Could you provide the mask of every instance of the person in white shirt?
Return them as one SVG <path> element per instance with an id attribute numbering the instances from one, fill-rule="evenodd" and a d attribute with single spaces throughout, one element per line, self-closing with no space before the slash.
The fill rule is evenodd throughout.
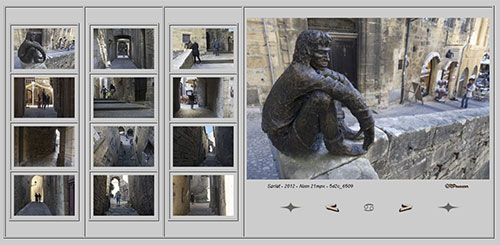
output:
<path id="1" fill-rule="evenodd" d="M 463 88 L 467 90 L 466 91 L 463 96 L 461 104 L 461 108 L 467 108 L 468 106 L 468 101 L 472 96 L 472 94 L 476 87 L 474 83 L 474 79 L 469 79 L 469 83 Z"/>

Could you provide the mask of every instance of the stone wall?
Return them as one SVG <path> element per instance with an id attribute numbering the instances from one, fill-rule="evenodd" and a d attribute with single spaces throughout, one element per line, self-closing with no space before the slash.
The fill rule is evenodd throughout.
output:
<path id="1" fill-rule="evenodd" d="M 129 175 L 129 191 L 130 201 L 132 208 L 136 210 L 139 215 L 154 215 L 154 209 L 155 205 L 154 192 L 155 188 L 154 181 L 154 176 L 149 176 Z"/>
<path id="2" fill-rule="evenodd" d="M 54 97 L 53 95 L 54 101 L 54 108 L 57 113 L 57 117 L 73 118 L 75 115 L 75 85 L 74 78 L 51 78 L 51 86 L 53 87 Z"/>
<path id="3" fill-rule="evenodd" d="M 56 52 L 51 52 L 47 54 L 51 57 L 48 57 L 47 59 L 44 63 L 48 70 L 49 69 L 75 69 L 75 53 L 73 49 L 72 51 Z"/>
<path id="4" fill-rule="evenodd" d="M 213 211 L 216 215 L 220 215 L 225 216 L 226 214 L 226 208 L 225 185 L 225 180 L 223 175 L 219 175 L 217 176 L 210 176 L 210 202 L 209 206 Z"/>
<path id="5" fill-rule="evenodd" d="M 135 127 L 134 132 L 134 143 L 135 141 L 134 147 L 136 154 L 139 166 L 154 166 L 154 127 L 150 126 L 145 127 Z"/>
<path id="6" fill-rule="evenodd" d="M 179 175 L 174 175 L 173 178 L 173 215 L 185 215 L 189 213 L 190 209 L 190 185 L 189 176 Z"/>
<path id="7" fill-rule="evenodd" d="M 93 208 L 94 215 L 104 215 L 106 211 L 110 208 L 110 198 L 107 193 L 108 193 L 107 188 L 108 182 L 108 176 L 102 175 L 96 175 L 95 177 L 94 175 L 93 190 L 93 197 L 94 201 Z"/>
<path id="8" fill-rule="evenodd" d="M 215 146 L 216 157 L 221 163 L 222 166 L 228 166 L 232 167 L 234 164 L 234 144 L 233 127 L 222 127 L 218 126 L 214 128 L 215 142 L 216 148 Z"/>
<path id="9" fill-rule="evenodd" d="M 174 114 L 178 111 L 180 110 L 180 88 L 181 84 L 180 80 L 182 80 L 178 77 L 174 78 L 173 79 L 172 93 L 173 107 L 173 112 Z"/>
<path id="10" fill-rule="evenodd" d="M 108 127 L 98 126 L 92 128 L 93 136 L 94 158 L 94 166 L 113 166 L 117 163 L 118 159 L 118 152 L 120 144 L 120 139 L 119 134 L 118 127 Z"/>
<path id="11" fill-rule="evenodd" d="M 183 34 L 190 35 L 190 39 L 192 43 L 197 42 L 199 46 L 199 50 L 201 55 L 202 55 L 206 54 L 207 50 L 206 35 L 206 29 L 204 28 L 173 28 L 172 35 L 172 50 L 186 50 L 185 43 L 182 42 L 182 40 Z"/>
<path id="12" fill-rule="evenodd" d="M 381 159 L 372 163 L 380 178 L 387 179 L 488 179 L 490 159 L 489 154 L 490 143 L 489 132 L 489 108 L 484 108 L 442 112 L 432 114 L 379 119 L 375 124 L 386 133 L 389 139 L 388 153 Z"/>
<path id="13" fill-rule="evenodd" d="M 30 195 L 31 195 L 30 191 L 31 182 L 31 178 L 34 176 L 21 175 L 18 175 L 14 176 L 14 215 L 31 201 Z"/>
<path id="14" fill-rule="evenodd" d="M 197 166 L 205 160 L 206 154 L 206 148 L 203 142 L 207 142 L 207 137 L 204 131 L 204 127 L 173 127 L 173 162 L 174 166 Z"/>
<path id="15" fill-rule="evenodd" d="M 223 113 L 223 117 L 226 118 L 232 118 L 234 115 L 234 109 L 235 111 L 234 104 L 234 100 L 235 102 L 234 95 L 238 92 L 234 91 L 235 82 L 234 84 L 234 78 L 232 77 L 223 77 L 222 79 L 223 88 L 220 88 L 224 90 L 223 91 L 222 93 L 219 93 L 224 95 L 223 100 L 223 109 L 224 107 Z"/>

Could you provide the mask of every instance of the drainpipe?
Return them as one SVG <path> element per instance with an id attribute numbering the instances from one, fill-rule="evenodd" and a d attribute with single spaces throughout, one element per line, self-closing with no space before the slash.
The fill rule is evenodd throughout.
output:
<path id="1" fill-rule="evenodd" d="M 402 76 L 401 87 L 401 91 L 400 104 L 403 104 L 404 100 L 404 91 L 405 85 L 406 69 L 407 59 L 409 42 L 411 27 L 411 23 L 414 19 L 407 18 L 407 29 L 406 40 L 404 56 L 403 67 Z"/>
<path id="2" fill-rule="evenodd" d="M 265 20 L 265 18 L 262 18 L 264 29 L 264 33 L 267 50 L 268 54 L 268 58 L 270 66 L 270 70 L 271 76 L 272 85 L 274 85 L 275 79 L 274 74 L 272 61 L 271 56 L 270 48 L 267 33 L 267 28 Z"/>
<path id="3" fill-rule="evenodd" d="M 466 44 L 462 49 L 461 55 L 459 63 L 459 66 L 457 72 L 456 82 L 455 89 L 457 84 L 458 85 L 459 85 L 460 79 L 460 71 L 462 67 L 462 63 L 465 49 L 469 46 L 471 39 L 473 26 L 474 24 L 473 18 L 471 21 L 471 25 L 470 27 L 468 40 Z M 458 96 L 455 96 L 455 100 L 456 98 Z M 461 90 L 461 88 L 458 89 Z M 455 91 L 458 92 L 458 91 L 459 90 Z"/>

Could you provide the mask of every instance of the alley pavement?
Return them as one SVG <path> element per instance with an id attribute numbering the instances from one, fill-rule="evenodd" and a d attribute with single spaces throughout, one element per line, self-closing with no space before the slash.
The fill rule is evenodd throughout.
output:
<path id="1" fill-rule="evenodd" d="M 261 129 L 261 108 L 254 108 L 250 107 L 246 109 L 246 137 L 247 179 L 280 179 L 279 167 L 273 156 L 273 147 L 266 134 Z M 384 109 L 372 110 L 376 125 L 377 119 L 392 117 L 407 116 L 455 110 L 459 113 L 464 108 L 460 108 L 461 100 L 449 100 L 444 103 L 431 100 L 423 103 L 412 101 L 407 101 L 403 104 L 397 104 Z M 472 108 L 489 107 L 490 105 L 489 100 L 481 101 L 470 99 L 468 105 L 468 109 Z M 357 120 L 346 107 L 344 109 L 346 116 L 345 121 L 347 126 L 352 126 L 357 124 Z"/>

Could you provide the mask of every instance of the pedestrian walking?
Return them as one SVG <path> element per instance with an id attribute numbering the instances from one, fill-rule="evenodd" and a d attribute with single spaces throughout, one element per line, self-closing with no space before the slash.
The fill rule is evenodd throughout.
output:
<path id="1" fill-rule="evenodd" d="M 104 99 L 106 99 L 107 92 L 107 88 L 103 85 L 101 89 L 102 97 Z"/>

